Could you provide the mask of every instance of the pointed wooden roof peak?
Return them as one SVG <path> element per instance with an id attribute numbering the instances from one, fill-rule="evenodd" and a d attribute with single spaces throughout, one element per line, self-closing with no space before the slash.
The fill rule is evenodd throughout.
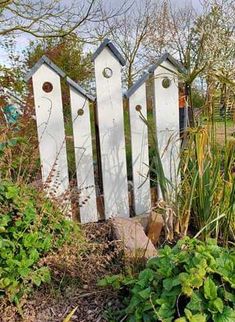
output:
<path id="1" fill-rule="evenodd" d="M 148 68 L 149 73 L 153 73 L 156 69 L 158 67 L 165 61 L 167 61 L 181 73 L 186 73 L 186 70 L 184 66 L 171 55 L 167 52 L 161 56 L 154 65 L 150 66 L 149 70 Z"/>
<path id="2" fill-rule="evenodd" d="M 71 79 L 72 78 L 67 77 L 66 80 L 67 83 L 73 88 L 79 92 L 82 96 L 91 101 L 95 101 L 95 97 L 94 97 L 90 94 L 83 88 L 78 84 Z"/>
<path id="3" fill-rule="evenodd" d="M 128 98 L 137 91 L 139 87 L 147 81 L 150 75 L 150 73 L 146 71 L 145 71 L 141 77 L 128 89 L 124 95 L 124 96 Z"/>
<path id="4" fill-rule="evenodd" d="M 122 66 L 125 66 L 126 62 L 124 58 L 120 52 L 111 41 L 107 38 L 105 39 L 104 39 L 100 46 L 97 48 L 93 55 L 92 60 L 94 61 L 97 57 L 102 51 L 105 47 L 107 47 L 118 61 L 119 61 Z"/>
<path id="5" fill-rule="evenodd" d="M 29 80 L 37 71 L 43 64 L 47 64 L 46 65 L 60 76 L 63 77 L 65 77 L 66 74 L 55 64 L 46 56 L 44 54 L 30 70 L 26 75 L 25 77 L 25 81 L 29 81 Z"/>

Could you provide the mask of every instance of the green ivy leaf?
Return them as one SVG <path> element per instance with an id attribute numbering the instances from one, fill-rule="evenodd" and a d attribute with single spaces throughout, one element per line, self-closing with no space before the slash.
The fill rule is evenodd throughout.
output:
<path id="1" fill-rule="evenodd" d="M 0 226 L 0 233 L 5 233 L 6 232 L 6 228 L 2 226 Z"/>
<path id="2" fill-rule="evenodd" d="M 187 304 L 187 308 L 193 311 L 196 311 L 201 310 L 202 304 L 202 299 L 199 292 L 194 292 L 192 295 L 190 302 Z"/>
<path id="3" fill-rule="evenodd" d="M 41 277 L 37 275 L 34 275 L 32 278 L 33 285 L 34 283 L 36 286 L 40 286 L 42 281 Z"/>
<path id="4" fill-rule="evenodd" d="M 203 278 L 201 277 L 197 274 L 193 276 L 192 276 L 191 280 L 191 284 L 193 287 L 194 288 L 198 288 L 202 286 L 203 284 Z"/>
<path id="5" fill-rule="evenodd" d="M 153 271 L 151 269 L 147 268 L 145 269 L 139 273 L 139 277 L 140 279 L 144 279 L 146 281 L 151 281 L 153 278 Z"/>
<path id="6" fill-rule="evenodd" d="M 136 296 L 132 296 L 132 297 L 128 306 L 126 309 L 127 314 L 129 314 L 133 312 L 133 310 L 134 312 L 136 308 L 140 306 L 139 305 L 141 302 L 140 298 Z"/>
<path id="7" fill-rule="evenodd" d="M 19 188 L 15 186 L 8 186 L 8 188 L 6 194 L 6 198 L 9 199 L 13 199 L 19 195 Z"/>
<path id="8" fill-rule="evenodd" d="M 177 322 L 187 322 L 187 319 L 185 317 L 181 317 L 179 318 L 178 318 L 174 321 Z"/>
<path id="9" fill-rule="evenodd" d="M 204 283 L 204 294 L 205 298 L 209 300 L 213 300 L 217 298 L 217 287 L 211 278 L 208 277 Z"/>
<path id="10" fill-rule="evenodd" d="M 159 310 L 158 309 L 158 314 L 162 321 L 163 320 L 170 318 L 174 315 L 174 310 L 172 310 L 168 304 L 162 304 Z"/>
<path id="11" fill-rule="evenodd" d="M 190 322 L 206 322 L 206 316 L 202 314 L 196 314 L 194 315 L 193 315 L 189 321 Z"/>
<path id="12" fill-rule="evenodd" d="M 104 287 L 111 286 L 116 289 L 119 289 L 120 287 L 120 282 L 122 278 L 122 276 L 120 275 L 113 275 L 111 276 L 107 276 L 102 279 L 100 279 L 97 283 L 98 286 Z"/>
<path id="13" fill-rule="evenodd" d="M 187 309 L 184 310 L 186 316 L 189 321 L 190 322 L 206 322 L 206 316 L 203 314 L 199 314 L 201 313 L 195 314 L 193 315 L 191 311 Z"/>
<path id="14" fill-rule="evenodd" d="M 219 313 L 213 316 L 213 318 L 214 322 L 234 322 L 235 320 L 235 310 L 229 307 L 225 307 L 223 312 L 221 313 Z"/>
<path id="15" fill-rule="evenodd" d="M 0 220 L 0 226 L 5 227 L 6 227 L 11 220 L 10 216 L 8 215 L 1 215 Z"/>
<path id="16" fill-rule="evenodd" d="M 192 316 L 193 315 L 191 311 L 187 309 L 185 309 L 184 312 L 188 320 L 190 320 Z"/>
<path id="17" fill-rule="evenodd" d="M 235 294 L 232 294 L 232 293 L 225 290 L 224 291 L 224 295 L 225 299 L 232 302 L 233 303 L 235 303 Z"/>
<path id="18" fill-rule="evenodd" d="M 180 280 L 177 278 L 166 278 L 168 279 L 164 279 L 163 282 L 163 286 L 167 291 L 171 291 L 174 286 L 180 285 Z"/>
<path id="19" fill-rule="evenodd" d="M 210 301 L 209 306 L 213 308 L 212 309 L 216 311 L 217 312 L 218 312 L 222 313 L 224 308 L 224 306 L 223 301 L 219 298 L 214 299 L 216 300 Z"/>
<path id="20" fill-rule="evenodd" d="M 23 268 L 19 268 L 18 271 L 21 277 L 25 277 L 29 274 L 30 270 L 28 267 L 21 267 Z"/>
<path id="21" fill-rule="evenodd" d="M 144 299 L 148 299 L 150 296 L 151 292 L 151 288 L 149 287 L 143 290 L 138 293 L 140 297 Z"/>
<path id="22" fill-rule="evenodd" d="M 11 283 L 11 282 L 10 278 L 4 278 L 0 279 L 0 288 L 3 289 L 10 285 Z"/>
<path id="23" fill-rule="evenodd" d="M 36 262 L 39 258 L 39 252 L 35 249 L 34 249 L 30 251 L 29 258 L 34 262 Z"/>

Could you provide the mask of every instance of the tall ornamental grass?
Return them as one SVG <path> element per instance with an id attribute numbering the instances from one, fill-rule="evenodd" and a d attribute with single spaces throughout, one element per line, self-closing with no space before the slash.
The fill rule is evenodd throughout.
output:
<path id="1" fill-rule="evenodd" d="M 187 234 L 189 224 L 191 231 L 195 232 L 197 237 L 201 236 L 204 240 L 213 237 L 227 244 L 228 240 L 235 241 L 235 226 L 234 222 L 235 216 L 235 177 L 233 171 L 234 164 L 235 146 L 234 142 L 230 141 L 223 149 L 212 139 L 211 131 L 206 127 L 200 127 L 189 131 L 187 147 L 182 153 L 181 164 L 180 170 L 182 179 L 180 192 L 178 196 L 178 200 L 180 204 L 178 216 L 180 231 L 183 235 Z"/>

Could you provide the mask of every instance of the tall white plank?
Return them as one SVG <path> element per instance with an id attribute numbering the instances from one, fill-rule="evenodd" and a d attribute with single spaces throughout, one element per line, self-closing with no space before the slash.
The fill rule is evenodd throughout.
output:
<path id="1" fill-rule="evenodd" d="M 179 132 L 179 116 L 178 93 L 178 81 L 177 70 L 171 63 L 166 60 L 161 63 L 161 65 L 156 68 L 154 72 L 155 107 L 155 117 L 158 145 L 164 170 L 165 176 L 172 184 L 169 188 L 170 197 L 174 199 L 174 193 L 179 181 L 179 177 L 177 173 L 179 162 L 180 147 Z M 170 86 L 166 88 L 163 87 L 163 79 L 167 78 L 170 80 Z"/>
<path id="2" fill-rule="evenodd" d="M 98 117 L 101 152 L 101 157 L 104 197 L 105 215 L 106 219 L 115 216 L 129 217 L 128 191 L 127 184 L 127 177 L 126 156 L 124 132 L 124 123 L 121 82 L 121 67 L 120 63 L 107 46 L 106 48 L 105 46 L 95 59 L 96 93 L 97 91 L 97 113 Z"/>
<path id="3" fill-rule="evenodd" d="M 130 96 L 129 101 L 129 112 L 130 118 L 131 138 L 132 160 L 133 180 L 134 202 L 135 215 L 139 215 L 149 211 L 151 207 L 150 179 L 148 174 L 149 172 L 149 163 L 148 140 L 148 129 L 141 116 L 147 119 L 146 94 L 146 84 L 144 83 Z"/>
<path id="4" fill-rule="evenodd" d="M 96 222 L 98 219 L 96 201 L 96 193 L 94 175 L 92 143 L 91 129 L 90 118 L 89 103 L 88 99 L 79 93 L 76 89 L 69 85 L 70 91 L 70 95 L 72 118 L 74 141 L 75 157 L 76 165 L 77 183 L 79 195 L 80 217 L 81 223 Z"/>
<path id="5" fill-rule="evenodd" d="M 45 64 L 42 64 L 32 76 L 34 97 L 39 145 L 39 147 L 42 171 L 42 179 L 49 195 L 56 197 L 60 197 L 64 205 L 70 207 L 70 201 L 65 197 L 69 190 L 69 186 L 68 169 L 66 149 L 64 123 L 62 101 L 61 93 L 60 76 L 55 71 Z"/>

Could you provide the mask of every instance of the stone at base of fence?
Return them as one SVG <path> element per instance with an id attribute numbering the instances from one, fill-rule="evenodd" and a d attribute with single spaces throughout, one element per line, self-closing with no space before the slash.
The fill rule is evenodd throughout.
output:
<path id="1" fill-rule="evenodd" d="M 113 230 L 114 238 L 122 241 L 124 246 L 126 255 L 133 257 L 142 257 L 149 258 L 157 255 L 157 251 L 151 241 L 146 235 L 142 226 L 140 223 L 130 218 L 123 218 L 117 217 L 112 219 Z"/>
<path id="2" fill-rule="evenodd" d="M 131 218 L 124 218 L 116 217 L 111 220 L 113 229 L 114 238 L 121 240 L 123 242 L 127 255 L 132 256 L 142 256 L 148 258 L 157 255 L 157 251 L 155 248 L 159 240 L 162 230 L 164 222 L 162 216 L 154 211 L 150 211 L 152 212 L 144 214 Z"/>

